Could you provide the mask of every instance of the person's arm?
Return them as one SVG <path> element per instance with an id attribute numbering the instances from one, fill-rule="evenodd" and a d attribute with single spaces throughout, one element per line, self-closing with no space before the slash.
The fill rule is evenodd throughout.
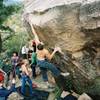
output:
<path id="1" fill-rule="evenodd" d="M 34 28 L 33 27 L 33 26 L 30 22 L 31 30 L 32 28 L 32 33 L 33 33 L 35 38 L 36 44 L 39 44 L 40 43 L 39 38 Z"/>
<path id="2" fill-rule="evenodd" d="M 52 53 L 51 55 L 49 51 L 46 51 L 46 57 L 50 60 L 51 60 L 56 52 L 55 49 Z"/>
<path id="3" fill-rule="evenodd" d="M 61 52 L 61 48 L 59 47 L 55 47 L 53 52 L 52 53 L 51 55 L 47 49 L 46 52 L 46 56 L 50 61 L 52 59 L 54 55 L 57 51 Z"/>

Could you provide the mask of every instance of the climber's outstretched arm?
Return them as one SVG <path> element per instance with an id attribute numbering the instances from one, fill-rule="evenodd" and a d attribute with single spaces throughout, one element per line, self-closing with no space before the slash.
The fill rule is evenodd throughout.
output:
<path id="1" fill-rule="evenodd" d="M 33 27 L 33 26 L 30 22 L 30 24 L 32 31 L 33 34 L 37 45 L 40 43 L 39 38 L 34 28 Z"/>

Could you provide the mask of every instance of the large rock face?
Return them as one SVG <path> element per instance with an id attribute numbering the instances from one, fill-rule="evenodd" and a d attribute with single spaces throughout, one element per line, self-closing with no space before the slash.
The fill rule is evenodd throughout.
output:
<path id="1" fill-rule="evenodd" d="M 34 2 L 32 1 L 27 1 L 25 4 L 24 18 L 27 23 L 29 22 L 33 23 L 33 25 L 41 40 L 49 47 L 53 47 L 56 45 L 60 46 L 65 53 L 68 52 L 72 55 L 70 59 L 66 60 L 65 57 L 62 57 L 62 60 L 57 59 L 62 63 L 58 63 L 61 65 L 63 64 L 62 70 L 64 69 L 69 70 L 72 74 L 74 81 L 74 85 L 78 91 L 83 92 L 88 92 L 92 94 L 100 95 L 100 61 L 100 34 L 100 0 L 95 1 L 93 0 L 90 3 L 89 0 L 82 2 L 84 0 L 75 0 L 71 1 L 67 0 L 45 0 L 44 2 L 40 0 L 34 0 Z M 99 59 L 97 63 L 97 58 Z"/>

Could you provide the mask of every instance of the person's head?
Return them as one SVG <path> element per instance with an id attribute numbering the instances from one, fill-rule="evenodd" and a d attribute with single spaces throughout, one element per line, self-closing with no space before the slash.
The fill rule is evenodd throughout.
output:
<path id="1" fill-rule="evenodd" d="M 4 76 L 2 72 L 0 72 L 0 83 L 2 84 L 4 81 Z"/>
<path id="2" fill-rule="evenodd" d="M 33 52 L 36 52 L 36 42 L 34 41 L 32 41 Z"/>
<path id="3" fill-rule="evenodd" d="M 33 52 L 34 51 L 30 50 L 28 52 L 29 54 Z"/>
<path id="4" fill-rule="evenodd" d="M 40 43 L 40 44 L 37 45 L 37 49 L 39 50 L 43 50 L 44 49 L 44 45 Z"/>
<path id="5" fill-rule="evenodd" d="M 34 39 L 32 42 L 32 46 L 36 46 L 36 43 Z"/>
<path id="6" fill-rule="evenodd" d="M 23 59 L 22 62 L 22 66 L 23 64 L 27 66 L 28 64 L 29 66 L 29 61 L 27 59 Z"/>
<path id="7" fill-rule="evenodd" d="M 18 54 L 17 52 L 13 52 L 13 55 L 14 57 L 19 55 Z"/>
<path id="8" fill-rule="evenodd" d="M 33 51 L 31 50 L 28 51 L 28 56 L 31 57 Z"/>

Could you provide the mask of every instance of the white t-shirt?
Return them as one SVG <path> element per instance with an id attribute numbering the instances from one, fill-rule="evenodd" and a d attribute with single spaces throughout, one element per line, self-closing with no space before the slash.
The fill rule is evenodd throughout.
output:
<path id="1" fill-rule="evenodd" d="M 23 55 L 24 54 L 28 54 L 29 49 L 25 46 L 23 46 L 21 51 Z"/>

